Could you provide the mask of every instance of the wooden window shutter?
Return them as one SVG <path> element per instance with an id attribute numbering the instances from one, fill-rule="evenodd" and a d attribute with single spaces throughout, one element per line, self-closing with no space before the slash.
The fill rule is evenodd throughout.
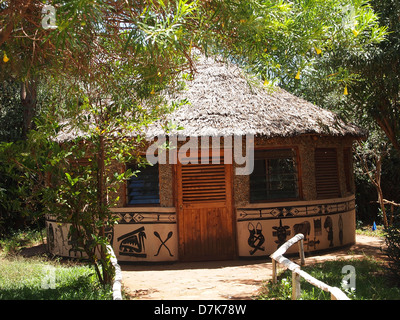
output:
<path id="1" fill-rule="evenodd" d="M 347 192 L 351 192 L 352 190 L 351 178 L 352 174 L 352 167 L 353 169 L 352 160 L 352 149 L 350 148 L 344 148 L 343 151 L 343 163 L 345 176 L 346 184 L 346 190 Z"/>
<path id="2" fill-rule="evenodd" d="M 332 148 L 315 148 L 315 171 L 316 187 L 317 199 L 321 199 L 334 198 L 340 197 L 340 191 L 338 170 L 337 153 L 336 149 Z"/>
<path id="3" fill-rule="evenodd" d="M 225 201 L 226 197 L 225 168 L 224 164 L 188 164 L 186 165 L 182 165 L 181 169 L 182 183 L 182 199 L 183 203 L 190 203 Z"/>

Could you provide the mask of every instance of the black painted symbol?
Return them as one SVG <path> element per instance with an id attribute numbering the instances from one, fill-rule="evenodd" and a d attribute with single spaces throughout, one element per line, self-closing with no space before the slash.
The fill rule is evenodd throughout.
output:
<path id="1" fill-rule="evenodd" d="M 55 244 L 55 240 L 54 242 L 55 237 L 54 236 L 54 232 L 53 228 L 52 223 L 48 223 L 48 240 L 47 242 L 49 247 L 49 251 L 51 252 L 54 250 Z"/>
<path id="2" fill-rule="evenodd" d="M 332 218 L 328 216 L 329 217 L 326 217 L 324 224 L 324 228 L 328 233 L 328 239 L 330 242 L 329 247 L 333 247 L 334 246 L 333 241 L 333 225 Z"/>
<path id="3" fill-rule="evenodd" d="M 312 247 L 315 251 L 317 247 L 317 246 L 320 242 L 320 240 L 316 240 L 315 236 L 314 239 L 315 240 L 310 240 L 305 243 L 307 246 L 307 250 L 311 249 L 309 248 Z"/>
<path id="4" fill-rule="evenodd" d="M 343 220 L 341 215 L 340 214 L 338 223 L 339 233 L 339 240 L 341 245 L 343 245 Z"/>
<path id="5" fill-rule="evenodd" d="M 106 235 L 107 240 L 112 247 L 113 243 L 114 233 L 114 228 L 110 226 L 106 226 L 104 231 L 105 233 L 105 237 Z"/>
<path id="6" fill-rule="evenodd" d="M 310 235 L 311 227 L 310 223 L 307 221 L 303 221 L 302 223 L 296 224 L 293 226 L 293 230 L 295 234 L 302 233 L 304 236 L 304 240 L 307 241 L 307 237 Z"/>
<path id="7" fill-rule="evenodd" d="M 317 219 L 313 219 L 314 223 L 314 235 L 317 236 L 322 235 L 322 225 L 321 218 Z"/>
<path id="8" fill-rule="evenodd" d="M 166 245 L 165 243 L 172 237 L 173 233 L 172 231 L 169 232 L 166 239 L 163 241 L 160 236 L 158 232 L 156 231 L 154 231 L 154 235 L 161 241 L 161 243 L 155 256 L 158 256 L 163 245 L 168 251 L 171 257 L 173 256 L 170 250 Z"/>
<path id="9" fill-rule="evenodd" d="M 290 227 L 285 225 L 285 226 L 282 225 L 282 221 L 280 218 L 280 223 L 278 227 L 272 227 L 272 228 L 277 231 L 273 231 L 273 236 L 276 236 L 277 238 L 278 239 L 274 242 L 278 244 L 278 249 L 286 240 L 287 236 L 290 235 Z"/>
<path id="10" fill-rule="evenodd" d="M 250 255 L 252 255 L 258 250 L 264 251 L 265 249 L 263 245 L 265 241 L 265 237 L 262 233 L 262 227 L 261 223 L 257 223 L 256 228 L 254 226 L 251 222 L 248 225 L 249 235 L 248 242 L 249 246 L 253 248 L 253 250 L 250 250 Z"/>
<path id="11" fill-rule="evenodd" d="M 74 257 L 77 257 L 79 252 L 81 258 L 83 256 L 83 252 L 84 250 L 82 246 L 82 241 L 79 236 L 78 233 L 78 229 L 77 231 L 74 227 L 70 226 L 68 234 L 68 239 L 69 237 L 68 243 L 71 247 L 68 252 L 68 254 L 71 258 L 72 257 L 71 252 L 75 253 L 74 254 Z"/>
<path id="12" fill-rule="evenodd" d="M 117 241 L 121 241 L 119 248 L 119 254 L 122 255 L 145 258 L 148 256 L 144 252 L 145 248 L 144 243 L 144 239 L 146 239 L 146 235 L 144 231 L 144 226 L 137 229 L 118 238 Z"/>

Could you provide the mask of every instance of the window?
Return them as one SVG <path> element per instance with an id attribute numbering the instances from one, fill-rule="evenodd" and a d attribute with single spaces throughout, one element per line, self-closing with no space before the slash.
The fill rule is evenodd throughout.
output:
<path id="1" fill-rule="evenodd" d="M 127 205 L 154 204 L 160 204 L 159 195 L 159 178 L 158 163 L 157 165 L 142 167 L 139 168 L 135 165 L 127 165 L 132 171 L 141 170 L 137 174 L 137 176 L 132 176 L 127 184 Z"/>
<path id="2" fill-rule="evenodd" d="M 340 197 L 340 192 L 338 171 L 337 154 L 336 149 L 332 148 L 316 148 L 315 151 L 315 173 L 316 185 L 317 199 L 324 199 Z"/>
<path id="3" fill-rule="evenodd" d="M 270 200 L 291 199 L 299 197 L 298 184 L 298 178 L 296 160 L 296 151 L 293 149 L 275 149 L 271 150 L 255 150 L 254 170 L 250 177 L 250 202 L 256 202 L 264 200 Z"/>

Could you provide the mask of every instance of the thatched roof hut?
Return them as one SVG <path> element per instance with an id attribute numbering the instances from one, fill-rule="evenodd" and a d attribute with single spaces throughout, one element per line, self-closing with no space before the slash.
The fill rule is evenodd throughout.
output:
<path id="1" fill-rule="evenodd" d="M 149 141 L 156 136 L 160 137 L 175 135 L 183 136 L 182 145 L 186 147 L 185 137 L 196 142 L 193 149 L 194 158 L 205 151 L 206 159 L 217 158 L 216 162 L 187 163 L 181 159 L 192 157 L 185 148 L 168 149 L 169 156 L 177 151 L 184 157 L 175 162 L 169 161 L 142 168 L 137 177 L 132 177 L 118 192 L 119 205 L 113 209 L 119 220 L 109 236 L 119 261 L 133 261 L 221 260 L 239 257 L 249 258 L 269 255 L 296 233 L 304 233 L 304 246 L 307 251 L 318 251 L 352 244 L 355 240 L 355 191 L 352 158 L 352 146 L 355 139 L 365 137 L 365 132 L 356 126 L 345 123 L 332 112 L 318 107 L 279 88 L 268 88 L 236 66 L 200 56 L 196 68 L 193 80 L 187 82 L 186 89 L 167 98 L 173 101 L 185 99 L 189 102 L 144 129 Z M 234 145 L 225 144 L 230 136 L 246 136 L 251 136 L 248 144 L 255 148 L 246 149 L 246 163 L 251 169 L 248 174 L 237 174 L 236 170 L 243 164 L 234 157 L 233 162 L 225 161 L 225 156 Z M 74 251 L 67 239 L 69 225 L 47 220 L 49 238 L 54 240 L 53 253 L 68 256 Z M 58 142 L 83 137 L 83 132 L 69 130 L 67 125 L 58 137 Z M 165 133 L 163 127 L 167 121 L 185 129 Z M 215 141 L 224 140 L 224 144 L 202 144 L 208 139 L 192 139 L 192 137 L 216 137 Z M 118 170 L 137 169 L 134 164 L 118 164 Z"/>

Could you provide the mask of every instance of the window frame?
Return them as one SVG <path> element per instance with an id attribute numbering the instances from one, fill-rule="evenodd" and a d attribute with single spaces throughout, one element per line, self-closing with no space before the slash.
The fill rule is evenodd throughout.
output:
<path id="1" fill-rule="evenodd" d="M 297 179 L 297 197 L 278 198 L 274 199 L 266 199 L 252 200 L 251 193 L 251 173 L 249 176 L 249 204 L 264 203 L 282 202 L 289 201 L 298 201 L 303 199 L 302 181 L 301 166 L 300 159 L 299 150 L 297 146 L 277 146 L 275 147 L 260 147 L 254 149 L 254 162 L 256 159 L 256 153 L 259 151 L 287 150 L 292 149 L 295 154 L 293 158 L 295 162 L 295 166 Z M 266 176 L 267 178 L 267 171 Z"/>

